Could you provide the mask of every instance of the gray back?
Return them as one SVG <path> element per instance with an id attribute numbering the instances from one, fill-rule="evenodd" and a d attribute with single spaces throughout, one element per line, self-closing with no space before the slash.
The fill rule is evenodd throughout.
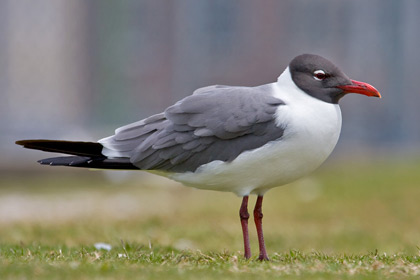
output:
<path id="1" fill-rule="evenodd" d="M 285 129 L 276 125 L 274 115 L 278 106 L 285 105 L 282 101 L 272 96 L 271 85 L 264 85 L 257 87 L 242 87 L 212 86 L 197 90 L 194 94 L 183 99 L 165 110 L 165 112 L 121 128 L 117 130 L 115 135 L 102 144 L 107 148 L 118 152 L 123 156 L 129 156 L 132 163 L 139 168 L 145 170 L 161 170 L 179 172 L 194 171 L 200 166 L 215 160 L 219 160 L 227 162 L 234 160 L 240 153 L 260 147 L 269 142 L 281 138 Z"/>

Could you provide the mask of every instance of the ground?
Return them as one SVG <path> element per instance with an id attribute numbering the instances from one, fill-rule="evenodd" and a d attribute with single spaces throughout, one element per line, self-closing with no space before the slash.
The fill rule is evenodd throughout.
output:
<path id="1" fill-rule="evenodd" d="M 242 259 L 243 248 L 239 217 L 240 198 L 232 194 L 191 189 L 153 175 L 137 174 L 125 177 L 126 173 L 105 172 L 47 167 L 37 168 L 37 172 L 4 172 L 0 178 L 0 279 L 58 279 L 130 279 L 134 278 L 209 279 L 229 278 L 236 279 L 270 279 L 282 276 L 286 279 L 356 279 L 413 278 L 420 277 L 420 171 L 420 160 L 412 159 L 365 161 L 350 161 L 328 163 L 310 177 L 289 185 L 269 191 L 264 199 L 264 226 L 267 248 L 271 262 L 260 262 L 254 259 L 258 256 L 257 239 L 251 218 L 250 230 L 253 258 L 249 261 Z M 113 246 L 110 251 L 94 248 L 99 241 Z M 250 200 L 251 209 L 255 200 L 253 196 Z"/>

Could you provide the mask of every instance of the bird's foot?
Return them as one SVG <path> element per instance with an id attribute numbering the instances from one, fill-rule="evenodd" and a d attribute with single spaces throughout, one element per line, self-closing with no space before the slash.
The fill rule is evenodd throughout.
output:
<path id="1" fill-rule="evenodd" d="M 270 260 L 267 255 L 259 255 L 258 260 L 261 261 L 270 261 Z"/>

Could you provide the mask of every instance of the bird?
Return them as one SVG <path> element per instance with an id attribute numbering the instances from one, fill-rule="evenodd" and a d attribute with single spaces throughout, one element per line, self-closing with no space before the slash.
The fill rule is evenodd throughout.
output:
<path id="1" fill-rule="evenodd" d="M 162 112 L 116 129 L 114 135 L 92 142 L 36 139 L 15 141 L 25 148 L 67 154 L 68 156 L 43 159 L 37 162 L 44 165 L 81 167 L 99 169 L 143 170 L 172 179 L 187 186 L 208 190 L 231 192 L 243 198 L 239 211 L 244 246 L 244 258 L 251 259 L 248 228 L 248 199 L 250 195 L 257 195 L 255 207 L 253 211 L 259 246 L 259 260 L 269 260 L 264 240 L 262 222 L 263 217 L 262 204 L 265 193 L 272 188 L 287 184 L 309 174 L 319 167 L 332 152 L 339 138 L 342 124 L 341 111 L 338 102 L 343 96 L 352 93 L 381 98 L 379 91 L 369 84 L 351 79 L 326 58 L 313 54 L 302 54 L 293 59 L 275 82 L 254 87 L 215 85 L 200 88 Z"/>

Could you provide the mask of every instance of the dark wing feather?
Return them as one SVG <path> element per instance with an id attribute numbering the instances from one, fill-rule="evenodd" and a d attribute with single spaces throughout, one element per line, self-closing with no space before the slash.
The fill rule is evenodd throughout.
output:
<path id="1" fill-rule="evenodd" d="M 81 156 L 96 157 L 103 157 L 102 152 L 103 147 L 99 143 L 91 142 L 71 141 L 57 140 L 53 140 L 38 139 L 34 140 L 24 140 L 16 141 L 16 144 L 21 145 L 25 148 L 45 151 L 48 152 L 64 153 L 69 154 Z"/>
<path id="2" fill-rule="evenodd" d="M 187 97 L 168 108 L 165 112 L 133 124 L 118 129 L 115 135 L 100 141 L 105 147 L 104 154 L 108 156 L 121 157 L 130 157 L 130 161 L 140 169 L 151 170 L 161 170 L 177 172 L 193 171 L 203 164 L 216 160 L 228 162 L 233 160 L 242 152 L 260 147 L 269 142 L 279 139 L 283 134 L 284 128 L 276 126 L 275 115 L 278 106 L 285 105 L 282 101 L 272 96 L 270 85 L 249 88 L 243 87 L 212 86 L 197 90 L 193 95 Z"/>
<path id="3" fill-rule="evenodd" d="M 59 166 L 83 167 L 87 168 L 110 169 L 121 169 L 126 170 L 139 169 L 131 164 L 127 158 L 109 159 L 103 157 L 101 158 L 96 158 L 77 156 L 66 156 L 64 157 L 58 157 L 43 159 L 38 161 L 39 163 L 44 165 Z"/>

